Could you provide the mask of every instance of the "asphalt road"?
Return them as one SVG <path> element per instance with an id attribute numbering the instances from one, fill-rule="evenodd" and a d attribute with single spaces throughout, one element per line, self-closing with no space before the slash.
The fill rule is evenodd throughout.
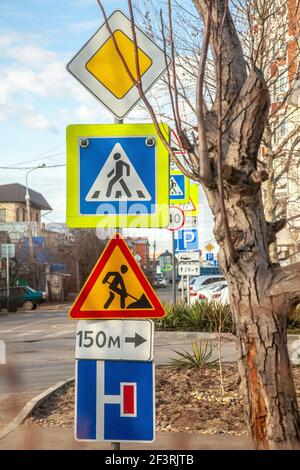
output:
<path id="1" fill-rule="evenodd" d="M 8 366 L 0 365 L 0 396 L 7 393 L 36 392 L 46 389 L 59 381 L 74 376 L 74 358 L 76 321 L 70 319 L 67 314 L 68 308 L 61 308 L 57 310 L 45 310 L 45 307 L 31 312 L 19 311 L 14 314 L 0 314 L 0 339 L 6 343 L 6 361 Z M 172 301 L 172 287 L 157 289 L 157 293 L 163 302 Z M 11 375 L 8 375 L 8 368 Z"/>
<path id="2" fill-rule="evenodd" d="M 0 340 L 5 341 L 7 350 L 6 359 L 7 365 L 0 365 L 0 397 L 10 393 L 30 393 L 34 396 L 40 391 L 52 386 L 58 382 L 74 376 L 75 336 L 76 321 L 72 320 L 68 317 L 68 309 L 66 305 L 53 310 L 43 308 L 29 312 L 19 311 L 13 314 L 0 314 Z M 191 350 L 191 341 L 203 338 L 211 340 L 214 346 L 217 342 L 217 335 L 208 333 L 188 332 L 158 332 L 155 335 L 154 359 L 157 365 L 165 364 L 177 354 L 173 351 Z M 222 344 L 222 350 L 221 354 L 223 362 L 236 362 L 235 338 L 226 336 Z M 172 291 L 170 287 L 156 291 L 162 300 L 166 301 L 172 299 Z M 289 346 L 300 336 L 289 336 L 288 341 Z M 212 359 L 216 359 L 218 355 L 217 347 L 213 354 Z"/>

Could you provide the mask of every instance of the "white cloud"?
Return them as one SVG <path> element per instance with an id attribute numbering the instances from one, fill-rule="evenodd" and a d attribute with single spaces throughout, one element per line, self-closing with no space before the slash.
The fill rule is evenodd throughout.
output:
<path id="1" fill-rule="evenodd" d="M 75 113 L 76 117 L 82 122 L 91 123 L 102 122 L 111 116 L 111 114 L 102 107 L 100 103 L 99 106 L 96 101 L 93 97 L 88 97 L 89 99 L 84 100 L 89 104 L 83 104 L 77 108 L 76 107 Z"/>
<path id="2" fill-rule="evenodd" d="M 22 116 L 22 121 L 26 127 L 37 130 L 44 131 L 56 132 L 57 130 L 56 126 L 47 119 L 44 115 L 40 114 L 30 114 Z"/>
<path id="3" fill-rule="evenodd" d="M 2 53 L 4 58 L 7 58 L 15 61 L 19 63 L 23 63 L 32 66 L 41 67 L 43 63 L 55 60 L 57 55 L 56 53 L 45 49 L 35 45 L 23 45 L 18 45 L 11 47 L 5 47 Z"/>

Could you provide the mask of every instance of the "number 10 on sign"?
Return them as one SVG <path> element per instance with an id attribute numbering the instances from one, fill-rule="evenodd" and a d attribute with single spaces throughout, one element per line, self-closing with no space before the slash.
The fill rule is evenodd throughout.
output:
<path id="1" fill-rule="evenodd" d="M 169 212 L 170 221 L 168 226 L 168 230 L 172 231 L 176 231 L 182 228 L 185 222 L 185 215 L 183 211 L 183 210 L 176 206 L 170 206 L 170 214 Z"/>

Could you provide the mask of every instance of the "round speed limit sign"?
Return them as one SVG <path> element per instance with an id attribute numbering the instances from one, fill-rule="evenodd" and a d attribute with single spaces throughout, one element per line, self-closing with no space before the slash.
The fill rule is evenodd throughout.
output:
<path id="1" fill-rule="evenodd" d="M 182 228 L 185 222 L 185 215 L 182 209 L 181 209 L 177 206 L 170 206 L 170 210 L 169 214 L 170 220 L 169 224 L 167 227 L 167 229 L 172 231 L 176 231 Z"/>

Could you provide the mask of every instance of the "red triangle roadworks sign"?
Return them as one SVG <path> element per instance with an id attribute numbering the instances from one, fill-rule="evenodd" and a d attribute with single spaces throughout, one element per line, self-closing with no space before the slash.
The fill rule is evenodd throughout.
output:
<path id="1" fill-rule="evenodd" d="M 124 240 L 118 233 L 114 238 L 110 240 L 100 257 L 86 282 L 74 303 L 69 313 L 70 317 L 74 319 L 116 319 L 139 318 L 162 318 L 165 314 L 164 309 L 157 296 Z"/>

